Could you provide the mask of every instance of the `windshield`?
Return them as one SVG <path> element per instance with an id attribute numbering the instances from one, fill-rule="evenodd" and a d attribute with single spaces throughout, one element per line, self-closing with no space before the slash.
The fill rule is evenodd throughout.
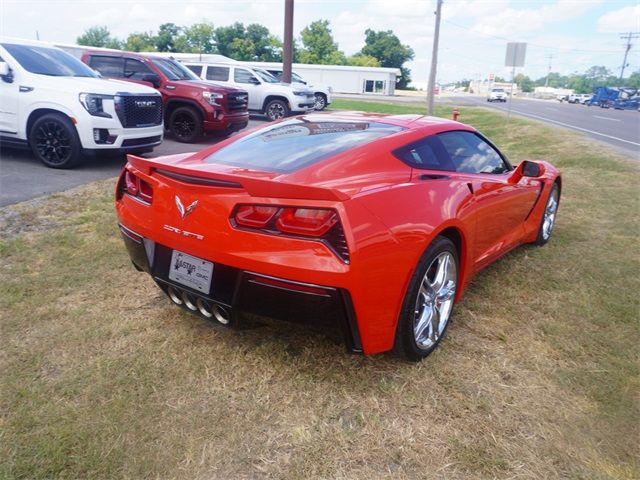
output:
<path id="1" fill-rule="evenodd" d="M 504 89 L 498 88 L 497 89 L 493 89 L 492 92 L 496 92 L 501 93 L 499 92 L 504 92 Z"/>
<path id="2" fill-rule="evenodd" d="M 261 80 L 267 83 L 279 83 L 279 80 L 275 77 L 265 70 L 261 69 L 254 69 L 254 72 L 259 76 Z"/>
<path id="3" fill-rule="evenodd" d="M 398 132 L 404 128 L 384 123 L 355 120 L 329 119 L 325 116 L 309 116 L 296 118 L 265 127 L 220 149 L 207 157 L 204 161 L 208 163 L 215 163 L 263 171 L 282 172 L 292 172 L 361 145 Z"/>
<path id="4" fill-rule="evenodd" d="M 152 59 L 153 64 L 162 71 L 165 76 L 171 81 L 184 80 L 201 80 L 193 72 L 175 60 L 167 59 L 158 59 Z"/>
<path id="5" fill-rule="evenodd" d="M 93 70 L 76 58 L 60 49 L 42 46 L 26 45 L 22 45 L 3 43 L 2 45 L 17 62 L 27 71 L 36 74 L 52 76 L 87 77 L 98 78 L 98 75 Z"/>

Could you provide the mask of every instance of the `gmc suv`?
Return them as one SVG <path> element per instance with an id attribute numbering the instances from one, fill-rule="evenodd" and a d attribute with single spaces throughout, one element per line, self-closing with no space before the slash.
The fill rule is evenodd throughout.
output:
<path id="1" fill-rule="evenodd" d="M 163 139 L 162 98 L 154 89 L 141 85 L 104 79 L 73 56 L 46 43 L 12 39 L 0 40 L 0 143 L 10 145 L 28 145 L 37 159 L 50 168 L 70 168 L 83 161 L 83 154 L 99 152 L 139 153 L 152 151 Z"/>
<path id="2" fill-rule="evenodd" d="M 146 84 L 154 87 L 162 94 L 165 110 L 165 125 L 177 141 L 188 143 L 197 142 L 204 133 L 215 132 L 226 134 L 243 129 L 247 126 L 249 118 L 248 109 L 248 95 L 246 91 L 203 81 L 174 59 L 137 53 L 102 50 L 88 50 L 83 53 L 81 60 L 105 77 Z"/>
<path id="3" fill-rule="evenodd" d="M 249 95 L 249 110 L 264 114 L 271 120 L 276 120 L 287 116 L 291 113 L 305 113 L 314 108 L 315 104 L 314 92 L 304 85 L 293 85 L 282 83 L 265 70 L 232 63 L 205 63 L 185 61 L 185 65 L 201 78 L 223 84 L 241 87 L 247 90 Z"/>

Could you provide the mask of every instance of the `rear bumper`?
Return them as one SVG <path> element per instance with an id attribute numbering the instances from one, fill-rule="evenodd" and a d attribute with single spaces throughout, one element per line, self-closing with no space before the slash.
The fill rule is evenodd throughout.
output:
<path id="1" fill-rule="evenodd" d="M 248 313 L 296 323 L 319 325 L 339 325 L 347 350 L 352 353 L 362 353 L 363 349 L 350 294 L 345 289 L 299 282 L 270 276 L 244 270 L 214 262 L 211 292 L 206 295 L 187 286 L 181 285 L 169 279 L 168 274 L 171 262 L 172 249 L 147 239 L 120 224 L 121 234 L 130 257 L 136 268 L 151 275 L 166 294 L 171 286 L 180 292 L 187 292 L 194 300 L 201 299 L 212 305 L 222 306 L 231 313 L 231 324 L 237 324 L 240 312 Z M 197 314 L 203 315 L 183 304 L 183 308 Z"/>

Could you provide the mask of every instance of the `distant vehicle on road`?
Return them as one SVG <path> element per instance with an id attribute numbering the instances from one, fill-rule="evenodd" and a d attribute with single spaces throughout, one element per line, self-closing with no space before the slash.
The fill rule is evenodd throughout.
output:
<path id="1" fill-rule="evenodd" d="M 0 138 L 3 144 L 21 144 L 29 146 L 37 159 L 50 168 L 72 168 L 83 160 L 83 154 L 109 151 L 132 153 L 149 152 L 163 141 L 162 97 L 155 90 L 147 86 L 104 79 L 76 58 L 60 49 L 41 42 L 8 39 L 0 41 Z"/>
<path id="2" fill-rule="evenodd" d="M 173 59 L 138 53 L 104 50 L 87 50 L 82 56 L 82 61 L 108 78 L 113 78 L 154 87 L 161 93 L 164 104 L 164 112 L 165 124 L 176 140 L 186 143 L 197 142 L 204 133 L 218 132 L 228 134 L 245 128 L 249 122 L 248 106 L 248 95 L 245 90 L 203 81 L 177 61 Z"/>
<path id="3" fill-rule="evenodd" d="M 506 92 L 503 88 L 492 88 L 489 93 L 487 99 L 488 102 L 506 102 L 508 97 L 508 96 Z"/>
<path id="4" fill-rule="evenodd" d="M 568 103 L 576 104 L 577 103 L 584 104 L 591 99 L 593 95 L 591 94 L 570 94 L 567 99 Z"/>

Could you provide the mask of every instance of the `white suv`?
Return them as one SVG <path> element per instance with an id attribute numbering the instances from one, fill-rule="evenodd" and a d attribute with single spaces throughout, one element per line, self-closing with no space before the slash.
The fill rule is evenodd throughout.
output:
<path id="1" fill-rule="evenodd" d="M 492 102 L 496 101 L 501 102 L 506 102 L 507 100 L 508 95 L 507 94 L 503 88 L 492 88 L 489 93 L 487 99 L 488 102 Z"/>
<path id="2" fill-rule="evenodd" d="M 296 73 L 292 71 L 292 82 L 294 83 L 306 85 L 314 92 L 315 102 L 315 110 L 320 111 L 325 109 L 332 101 L 331 95 L 333 91 L 332 87 L 324 84 L 319 84 L 317 83 L 311 84 L 306 81 Z M 282 80 L 283 68 L 265 67 L 265 70 L 271 74 L 279 80 Z"/>
<path id="3" fill-rule="evenodd" d="M 264 114 L 271 120 L 279 119 L 287 116 L 291 113 L 305 113 L 315 107 L 315 101 L 314 92 L 305 86 L 297 84 L 293 85 L 282 83 L 265 70 L 231 63 L 206 63 L 185 61 L 184 64 L 202 79 L 225 85 L 230 85 L 248 91 L 248 110 Z"/>
<path id="4" fill-rule="evenodd" d="M 50 168 L 71 168 L 83 160 L 83 154 L 105 151 L 136 153 L 149 152 L 163 140 L 162 97 L 151 87 L 101 78 L 97 73 L 68 53 L 43 43 L 9 39 L 0 41 L 0 140 L 6 144 L 28 144 L 37 158 Z"/>

